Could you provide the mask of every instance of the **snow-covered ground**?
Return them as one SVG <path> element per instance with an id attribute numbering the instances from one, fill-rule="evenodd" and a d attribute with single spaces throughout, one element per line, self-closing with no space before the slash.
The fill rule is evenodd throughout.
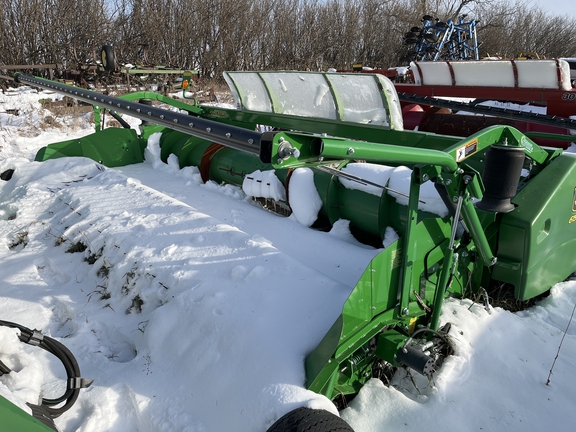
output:
<path id="1" fill-rule="evenodd" d="M 150 144 L 145 163 L 111 170 L 81 158 L 32 162 L 37 149 L 48 143 L 91 133 L 89 117 L 61 119 L 41 109 L 38 99 L 58 97 L 28 89 L 0 95 L 0 172 L 15 168 L 13 179 L 0 182 L 0 319 L 39 329 L 62 342 L 76 355 L 84 377 L 96 380 L 83 392 L 75 406 L 55 422 L 62 431 L 109 431 L 264 432 L 278 417 L 300 405 L 334 410 L 330 401 L 304 389 L 304 358 L 330 327 L 363 270 L 378 250 L 358 243 L 351 236 L 346 221 L 339 221 L 329 233 L 314 231 L 298 223 L 295 217 L 284 218 L 260 209 L 240 188 L 202 182 L 197 168 L 179 169 L 175 159 L 166 164 L 159 161 L 157 145 Z M 440 321 L 452 323 L 456 350 L 431 382 L 398 374 L 389 388 L 372 379 L 341 415 L 357 432 L 406 431 L 508 431 L 573 430 L 576 418 L 572 403 L 576 395 L 576 324 L 569 325 L 576 302 L 576 280 L 555 285 L 550 296 L 529 310 L 514 314 L 498 308 L 489 311 L 469 300 L 447 300 Z M 14 330 L 0 327 L 0 359 L 14 370 L 0 378 L 0 394 L 17 402 L 20 398 L 37 404 L 39 393 L 51 398 L 62 393 L 63 370 L 48 354 L 19 343 Z M 83 252 L 66 252 L 78 242 L 88 246 Z M 547 380 L 562 339 L 563 343 L 547 386 Z"/>

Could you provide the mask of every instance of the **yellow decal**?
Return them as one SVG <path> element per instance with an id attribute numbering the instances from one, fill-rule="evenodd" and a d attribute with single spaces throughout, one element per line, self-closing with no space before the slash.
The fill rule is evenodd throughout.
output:
<path id="1" fill-rule="evenodd" d="M 569 220 L 568 224 L 569 223 L 570 224 L 576 221 L 576 215 L 573 215 Z"/>
<path id="2" fill-rule="evenodd" d="M 411 318 L 409 323 L 408 334 L 412 334 L 415 330 L 416 322 L 417 322 L 417 318 L 415 317 L 413 318 Z"/>
<path id="3" fill-rule="evenodd" d="M 456 162 L 460 162 L 478 151 L 478 140 L 477 138 L 472 141 L 460 147 L 456 150 Z"/>

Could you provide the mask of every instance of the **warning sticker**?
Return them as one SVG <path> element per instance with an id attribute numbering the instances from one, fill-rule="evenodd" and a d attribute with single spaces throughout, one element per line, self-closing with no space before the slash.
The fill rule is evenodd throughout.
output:
<path id="1" fill-rule="evenodd" d="M 456 162 L 460 162 L 478 151 L 478 139 L 474 139 L 474 140 L 460 147 L 456 150 Z"/>

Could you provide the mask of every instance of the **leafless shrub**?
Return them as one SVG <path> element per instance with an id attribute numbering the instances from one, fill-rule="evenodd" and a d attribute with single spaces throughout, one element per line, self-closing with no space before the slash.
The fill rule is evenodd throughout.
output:
<path id="1" fill-rule="evenodd" d="M 99 60 L 101 46 L 108 43 L 114 46 L 117 64 L 160 65 L 199 70 L 202 79 L 220 79 L 224 70 L 266 70 L 281 69 L 306 70 L 349 69 L 352 63 L 359 62 L 372 67 L 388 67 L 402 64 L 407 48 L 403 43 L 403 36 L 411 27 L 421 25 L 422 16 L 427 13 L 444 19 L 456 19 L 463 13 L 479 21 L 478 33 L 482 53 L 499 54 L 512 58 L 520 52 L 533 52 L 548 58 L 576 56 L 576 36 L 572 30 L 576 22 L 573 18 L 549 15 L 539 8 L 532 7 L 528 0 L 518 0 L 514 3 L 504 0 L 163 0 L 0 0 L 0 64 L 35 64 L 60 63 L 70 70 Z"/>

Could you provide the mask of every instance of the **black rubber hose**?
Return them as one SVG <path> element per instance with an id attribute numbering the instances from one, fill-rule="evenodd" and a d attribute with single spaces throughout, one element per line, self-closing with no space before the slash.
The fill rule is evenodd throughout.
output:
<path id="1" fill-rule="evenodd" d="M 0 363 L 0 376 L 7 374 L 11 372 L 11 369 L 5 365 L 1 360 Z"/>
<path id="2" fill-rule="evenodd" d="M 61 343 L 49 337 L 44 337 L 45 344 L 48 349 L 44 348 L 60 359 L 65 368 L 68 379 L 67 382 L 67 390 L 61 397 L 53 399 L 42 398 L 42 405 L 47 405 L 47 408 L 54 418 L 58 417 L 69 409 L 74 404 L 78 397 L 80 392 L 80 388 L 70 388 L 70 382 L 71 378 L 80 378 L 80 369 L 72 353 Z M 55 408 L 50 405 L 56 405 L 63 402 L 66 402 L 62 407 Z"/>
<path id="3" fill-rule="evenodd" d="M 77 379 L 81 379 L 81 375 L 79 366 L 73 354 L 61 343 L 50 337 L 43 335 L 39 340 L 34 338 L 35 331 L 18 324 L 6 321 L 0 320 L 0 325 L 19 329 L 21 333 L 19 339 L 25 343 L 38 346 L 57 357 L 62 363 L 65 369 L 67 377 L 66 390 L 62 396 L 52 399 L 42 398 L 42 404 L 54 419 L 67 411 L 74 404 L 78 397 L 80 392 L 80 387 L 71 384 Z M 57 405 L 64 402 L 63 406 L 55 408 L 51 405 Z M 33 338 L 37 342 L 30 343 Z"/>

